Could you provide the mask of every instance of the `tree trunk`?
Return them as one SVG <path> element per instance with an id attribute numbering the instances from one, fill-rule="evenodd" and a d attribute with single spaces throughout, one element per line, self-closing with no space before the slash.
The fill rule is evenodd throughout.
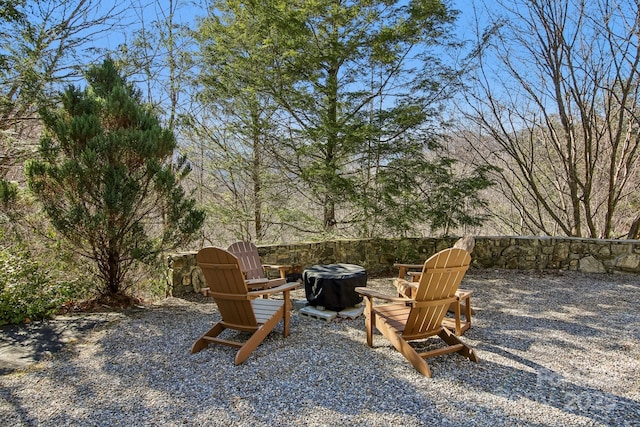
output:
<path id="1" fill-rule="evenodd" d="M 629 232 L 627 236 L 627 239 L 640 239 L 640 216 L 638 216 L 633 222 L 630 228 Z"/>
<path id="2" fill-rule="evenodd" d="M 253 153 L 251 177 L 253 184 L 253 193 L 254 225 L 255 237 L 256 241 L 262 241 L 264 233 L 261 214 L 262 214 L 262 179 L 261 175 L 262 163 L 261 151 L 262 149 L 261 138 L 263 134 L 263 130 L 260 121 L 260 117 L 258 111 L 254 110 L 252 114 L 253 136 Z"/>

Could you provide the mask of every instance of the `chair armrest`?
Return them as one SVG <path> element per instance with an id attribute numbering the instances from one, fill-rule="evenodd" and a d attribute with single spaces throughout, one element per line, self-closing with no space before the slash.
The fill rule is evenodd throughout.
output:
<path id="1" fill-rule="evenodd" d="M 268 295 L 283 292 L 287 292 L 292 290 L 300 286 L 301 284 L 297 282 L 289 282 L 291 283 L 286 283 L 282 285 L 267 289 L 247 292 L 250 297 L 254 297 Z"/>
<path id="2" fill-rule="evenodd" d="M 411 278 L 411 282 L 418 282 L 423 272 L 411 271 L 407 273 Z"/>
<path id="3" fill-rule="evenodd" d="M 397 290 L 400 295 L 409 298 L 411 298 L 414 293 L 418 288 L 418 283 L 414 282 L 410 282 L 404 279 L 396 278 L 393 283 Z"/>
<path id="4" fill-rule="evenodd" d="M 421 264 L 410 264 L 398 263 L 394 263 L 394 267 L 398 268 L 399 272 L 398 273 L 398 277 L 400 278 L 404 278 L 408 270 L 418 270 L 422 271 L 423 265 Z"/>
<path id="5" fill-rule="evenodd" d="M 294 266 L 290 265 L 281 265 L 267 264 L 263 264 L 264 269 L 265 268 L 276 269 L 286 268 L 284 269 L 290 269 Z"/>
<path id="6" fill-rule="evenodd" d="M 269 281 L 269 279 L 265 278 L 259 278 L 255 279 L 246 279 L 245 282 L 248 286 L 255 285 L 263 285 L 268 283 Z"/>
<path id="7" fill-rule="evenodd" d="M 286 279 L 282 278 L 272 279 L 260 278 L 258 279 L 253 279 L 245 280 L 245 282 L 249 290 L 249 291 L 253 291 L 267 289 L 282 285 L 286 283 Z"/>
<path id="8" fill-rule="evenodd" d="M 391 296 L 369 288 L 363 287 L 356 287 L 355 291 L 361 295 L 366 297 L 382 299 L 386 301 L 393 302 L 409 303 L 413 301 L 413 300 L 409 298 L 401 297 Z"/>
<path id="9" fill-rule="evenodd" d="M 398 268 L 403 267 L 409 269 L 421 269 L 423 268 L 423 264 L 410 264 L 398 263 L 394 263 L 393 266 Z"/>
<path id="10" fill-rule="evenodd" d="M 281 278 L 286 278 L 286 273 L 294 267 L 291 265 L 280 265 L 266 264 L 262 264 L 263 268 L 265 271 L 269 269 L 279 270 L 279 275 L 280 273 Z"/>

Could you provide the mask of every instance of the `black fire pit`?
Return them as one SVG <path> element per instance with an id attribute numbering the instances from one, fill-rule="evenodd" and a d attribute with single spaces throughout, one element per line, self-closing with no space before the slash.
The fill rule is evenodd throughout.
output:
<path id="1" fill-rule="evenodd" d="M 366 286 L 367 278 L 366 270 L 361 266 L 350 264 L 331 264 L 329 265 L 315 265 L 304 270 L 303 275 L 303 281 L 305 288 L 306 298 L 310 305 L 323 307 L 328 310 L 339 311 L 362 302 L 362 297 L 353 290 L 359 286 Z"/>

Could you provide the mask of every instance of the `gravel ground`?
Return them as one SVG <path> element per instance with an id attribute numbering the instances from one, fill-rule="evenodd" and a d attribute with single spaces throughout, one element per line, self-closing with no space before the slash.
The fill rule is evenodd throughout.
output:
<path id="1" fill-rule="evenodd" d="M 476 350 L 481 362 L 474 364 L 456 353 L 428 359 L 434 378 L 424 378 L 379 334 L 374 335 L 374 349 L 366 347 L 363 318 L 326 322 L 293 313 L 290 337 L 273 332 L 242 366 L 233 366 L 234 349 L 217 345 L 190 356 L 190 345 L 219 318 L 215 304 L 207 300 L 171 298 L 142 310 L 133 311 L 67 345 L 64 350 L 30 367 L 0 377 L 0 424 L 8 426 L 29 425 L 115 425 L 318 426 L 350 425 L 367 426 L 514 426 L 576 426 L 593 425 L 640 426 L 640 277 L 631 275 L 588 275 L 570 272 L 543 272 L 483 271 L 470 270 L 463 283 L 464 288 L 473 289 L 474 324 L 462 339 Z M 368 286 L 392 292 L 391 279 L 370 280 Z M 304 291 L 296 291 L 298 299 L 304 297 Z"/>

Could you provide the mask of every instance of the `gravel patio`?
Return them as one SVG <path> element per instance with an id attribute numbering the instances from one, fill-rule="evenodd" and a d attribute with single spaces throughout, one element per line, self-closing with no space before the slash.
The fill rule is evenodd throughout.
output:
<path id="1" fill-rule="evenodd" d="M 422 377 L 379 333 L 374 336 L 374 350 L 366 347 L 363 317 L 327 322 L 293 313 L 290 337 L 283 339 L 280 324 L 242 366 L 233 366 L 234 349 L 215 345 L 195 355 L 188 354 L 192 343 L 218 319 L 216 305 L 204 298 L 181 299 L 171 298 L 145 308 L 126 312 L 106 324 L 88 331 L 55 354 L 24 369 L 0 376 L 0 418 L 5 426 L 40 425 L 113 425 L 320 426 L 346 425 L 369 426 L 516 426 L 640 426 L 640 277 L 636 275 L 590 275 L 574 272 L 523 272 L 500 270 L 469 270 L 462 287 L 473 290 L 474 324 L 462 339 L 476 351 L 481 361 L 477 365 L 453 353 L 428 360 L 434 378 Z M 391 278 L 369 280 L 368 286 L 392 293 Z M 295 297 L 304 299 L 304 291 L 298 290 Z"/>

